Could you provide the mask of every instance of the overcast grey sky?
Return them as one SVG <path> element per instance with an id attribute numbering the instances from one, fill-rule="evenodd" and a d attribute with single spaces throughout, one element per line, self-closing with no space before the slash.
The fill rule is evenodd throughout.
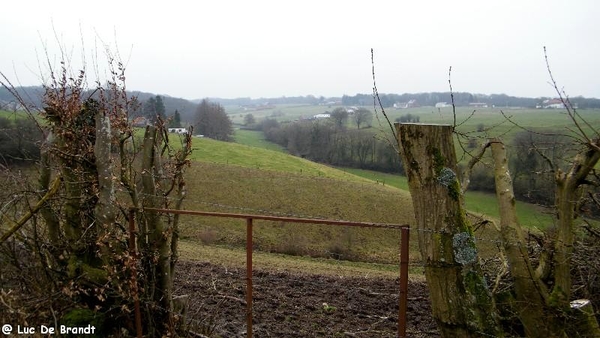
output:
<path id="1" fill-rule="evenodd" d="M 596 22 L 600 16 L 600 4 L 593 0 L 554 1 L 550 0 L 494 1 L 485 0 L 461 1 L 267 1 L 127 1 L 21 1 L 4 2 L 0 22 L 0 71 L 24 85 L 37 85 L 47 69 L 38 67 L 38 59 L 44 60 L 43 45 L 47 45 L 52 61 L 59 56 L 54 30 L 67 49 L 75 67 L 80 64 L 83 40 L 89 74 L 94 79 L 93 54 L 103 55 L 103 43 L 110 45 L 127 64 L 127 85 L 129 89 L 192 99 L 207 97 L 270 97 L 308 95 L 338 96 L 372 92 L 370 49 L 374 47 L 378 88 L 381 93 L 410 93 L 448 90 L 448 69 L 451 65 L 453 90 L 487 94 L 502 93 L 518 96 L 553 96 L 543 57 L 543 46 L 547 47 L 554 76 L 570 96 L 600 97 L 600 28 Z"/>

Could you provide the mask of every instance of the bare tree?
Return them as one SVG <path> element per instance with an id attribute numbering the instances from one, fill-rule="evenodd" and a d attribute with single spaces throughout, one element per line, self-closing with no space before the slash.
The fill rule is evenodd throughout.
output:
<path id="1" fill-rule="evenodd" d="M 348 120 L 349 115 L 346 109 L 341 107 L 339 107 L 334 109 L 331 113 L 331 118 L 334 122 L 336 127 L 341 128 L 343 128 L 346 124 Z"/>
<path id="2" fill-rule="evenodd" d="M 373 113 L 367 109 L 365 108 L 360 108 L 355 111 L 352 120 L 356 123 L 357 127 L 357 129 L 361 129 L 361 125 L 364 125 L 371 126 L 371 125 L 373 118 Z"/>

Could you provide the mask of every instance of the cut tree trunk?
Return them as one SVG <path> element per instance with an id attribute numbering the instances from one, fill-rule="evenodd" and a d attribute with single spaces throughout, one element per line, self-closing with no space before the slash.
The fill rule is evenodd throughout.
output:
<path id="1" fill-rule="evenodd" d="M 471 225 L 467 218 L 457 173 L 456 156 L 453 143 L 453 126 L 442 125 L 396 124 L 400 152 L 408 179 L 415 214 L 420 251 L 425 265 L 425 273 L 429 287 L 434 317 L 443 336 L 448 337 L 461 337 L 502 336 L 491 294 L 481 270 Z"/>

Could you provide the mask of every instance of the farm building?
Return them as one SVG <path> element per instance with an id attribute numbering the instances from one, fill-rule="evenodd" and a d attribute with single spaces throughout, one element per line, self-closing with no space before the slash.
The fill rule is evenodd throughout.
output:
<path id="1" fill-rule="evenodd" d="M 544 100 L 542 103 L 542 107 L 545 109 L 559 109 L 564 108 L 564 106 L 563 102 L 559 99 L 551 99 L 547 100 Z"/>
<path id="2" fill-rule="evenodd" d="M 171 133 L 184 134 L 188 132 L 189 131 L 185 128 L 168 128 L 168 132 Z"/>

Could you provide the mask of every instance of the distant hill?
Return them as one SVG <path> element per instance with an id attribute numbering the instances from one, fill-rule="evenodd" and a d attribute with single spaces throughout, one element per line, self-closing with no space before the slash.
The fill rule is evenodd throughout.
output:
<path id="1" fill-rule="evenodd" d="M 165 106 L 166 113 L 168 116 L 173 114 L 177 109 L 183 120 L 192 121 L 197 104 L 185 99 L 172 97 L 168 95 L 159 94 L 163 99 Z M 34 107 L 41 108 L 44 90 L 42 86 L 29 86 L 27 87 L 17 87 L 16 90 L 25 101 L 29 105 Z M 16 101 L 13 95 L 4 87 L 0 87 L 0 109 L 8 110 L 19 109 L 19 105 L 15 105 Z M 158 94 L 136 91 L 128 91 L 129 95 L 138 97 L 137 98 L 142 102 Z"/>
<path id="2" fill-rule="evenodd" d="M 220 98 L 207 98 L 211 101 L 226 106 L 254 106 L 294 104 L 303 105 L 329 105 L 360 106 L 371 105 L 373 101 L 372 94 L 357 94 L 353 96 L 345 95 L 338 97 L 327 97 L 310 95 L 302 96 L 263 98 L 252 98 L 246 97 L 230 99 Z M 544 101 L 554 99 L 550 97 L 531 98 L 511 96 L 504 94 L 476 94 L 465 92 L 454 92 L 454 101 L 457 106 L 468 106 L 479 107 L 483 106 L 535 108 L 537 106 L 542 106 Z M 441 103 L 451 104 L 450 92 L 427 92 L 425 93 L 380 94 L 381 103 L 385 107 L 401 107 L 434 106 Z M 172 115 L 176 109 L 180 112 L 183 121 L 193 121 L 196 106 L 202 99 L 190 100 L 178 98 L 165 94 L 159 94 L 163 99 L 167 115 Z M 40 86 L 30 86 L 28 87 L 16 87 L 17 91 L 31 106 L 40 107 L 44 88 Z M 579 108 L 585 109 L 590 108 L 600 108 L 600 99 L 594 98 L 587 98 L 579 96 L 570 98 L 571 102 Z M 6 88 L 0 88 L 0 109 L 13 110 L 15 99 Z M 129 91 L 130 95 L 135 95 L 142 102 L 157 94 L 138 91 Z"/>
<path id="3" fill-rule="evenodd" d="M 163 102 L 165 106 L 166 115 L 169 116 L 174 114 L 175 110 L 179 112 L 183 121 L 193 121 L 197 103 L 182 98 L 178 98 L 163 94 L 158 94 L 136 91 L 129 91 L 130 95 L 136 96 L 140 102 L 143 102 L 154 96 L 159 95 L 162 97 Z"/>

